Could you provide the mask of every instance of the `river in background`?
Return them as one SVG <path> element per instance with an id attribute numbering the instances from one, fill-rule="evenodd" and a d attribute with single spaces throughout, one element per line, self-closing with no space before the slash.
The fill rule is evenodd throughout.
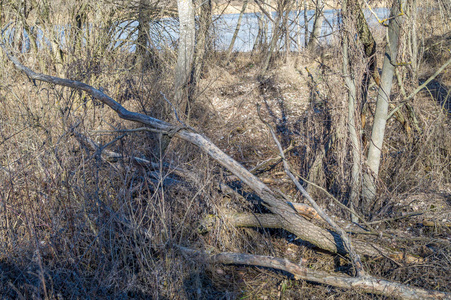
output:
<path id="1" fill-rule="evenodd" d="M 178 20 L 169 18 L 156 21 L 149 23 L 149 34 L 151 39 L 152 47 L 158 49 L 175 49 L 179 37 Z M 213 24 L 211 33 L 213 37 L 214 49 L 220 51 L 227 50 L 231 42 L 239 18 L 239 14 L 226 14 L 219 16 L 212 16 Z M 243 15 L 242 22 L 233 50 L 240 52 L 248 52 L 252 50 L 254 44 L 258 34 L 258 20 L 260 17 L 260 13 L 248 13 Z M 135 43 L 137 36 L 137 21 L 127 21 L 117 25 L 112 36 L 114 36 L 110 45 L 111 48 L 120 48 L 124 51 L 134 52 L 136 48 Z M 304 15 L 304 11 L 294 11 L 289 13 L 290 50 L 295 51 L 305 44 Z M 338 37 L 338 30 L 340 19 L 339 10 L 326 10 L 323 12 L 325 17 L 322 27 L 322 31 L 320 41 L 326 44 Z M 54 32 L 61 48 L 66 48 L 66 38 L 69 34 L 68 26 L 55 26 Z M 39 27 L 34 27 L 37 45 L 39 49 L 46 45 L 51 48 L 48 38 Z M 365 10 L 364 12 L 370 27 L 378 29 L 378 22 L 376 18 L 369 10 Z M 385 18 L 389 15 L 389 10 L 385 8 L 375 8 L 374 11 L 381 20 Z M 307 12 L 309 32 L 312 31 L 314 19 L 314 9 Z M 12 44 L 15 31 L 14 28 L 8 28 L 3 36 Z M 24 31 L 23 52 L 30 50 L 30 40 L 26 31 Z M 268 43 L 272 32 L 273 23 L 267 19 L 268 27 Z M 276 14 L 274 11 L 271 16 L 276 19 Z M 281 49 L 284 42 L 279 41 Z M 268 18 L 263 15 L 263 18 Z"/>

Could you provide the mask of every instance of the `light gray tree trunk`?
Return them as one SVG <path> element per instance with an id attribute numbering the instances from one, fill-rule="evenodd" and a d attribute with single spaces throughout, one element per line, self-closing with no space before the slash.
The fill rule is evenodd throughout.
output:
<path id="1" fill-rule="evenodd" d="M 418 7 L 417 4 L 417 0 L 412 0 L 410 4 L 410 8 L 411 26 L 409 32 L 409 48 L 411 56 L 412 65 L 413 73 L 413 82 L 417 82 L 418 80 L 418 67 L 419 63 L 418 58 L 419 50 L 418 46 L 417 27 L 417 18 L 418 14 L 417 11 Z"/>
<path id="2" fill-rule="evenodd" d="M 212 21 L 211 17 L 212 9 L 212 0 L 197 0 L 197 4 L 200 8 L 200 14 L 198 17 L 198 25 L 197 27 L 195 53 L 189 86 L 188 106 L 187 113 L 187 117 L 189 118 L 191 106 L 195 99 L 198 91 L 198 84 L 201 77 L 202 71 L 204 64 L 207 47 L 209 43 L 209 39 L 210 25 Z"/>
<path id="3" fill-rule="evenodd" d="M 296 35 L 297 49 L 300 54 L 301 50 L 301 28 L 302 30 L 301 21 L 301 13 L 300 15 L 301 10 L 301 6 L 302 4 L 298 1 L 300 0 L 296 0 L 296 15 L 297 13 L 296 20 L 296 28 L 297 32 Z"/>
<path id="4" fill-rule="evenodd" d="M 305 47 L 309 46 L 308 45 L 309 37 L 308 18 L 308 0 L 304 0 L 304 24 L 305 28 L 304 43 Z"/>
<path id="5" fill-rule="evenodd" d="M 174 88 L 174 102 L 181 118 L 186 118 L 189 92 L 187 86 L 190 79 L 194 57 L 195 41 L 195 29 L 194 8 L 192 0 L 177 0 L 179 20 L 180 25 L 179 30 L 180 35 L 179 39 L 177 63 L 175 71 Z M 160 134 L 159 144 L 156 151 L 158 159 L 162 159 L 171 140 L 171 137 L 167 134 Z"/>
<path id="6" fill-rule="evenodd" d="M 324 21 L 324 13 L 323 15 L 324 4 L 323 0 L 316 0 L 315 16 L 313 28 L 308 44 L 308 49 L 313 50 L 314 50 L 317 45 L 319 45 L 319 40 L 318 40 L 321 35 L 322 25 Z"/>
<path id="7" fill-rule="evenodd" d="M 394 1 L 391 10 L 388 31 L 388 43 L 386 47 L 380 86 L 377 98 L 376 109 L 367 159 L 369 173 L 365 173 L 363 177 L 364 181 L 362 193 L 365 208 L 370 208 L 376 195 L 376 182 L 379 172 L 380 163 L 386 124 L 392 84 L 396 65 L 401 23 L 403 22 L 403 16 L 400 16 L 400 5 L 405 6 L 406 0 Z"/>
<path id="8" fill-rule="evenodd" d="M 267 71 L 269 67 L 270 62 L 273 55 L 273 53 L 276 47 L 277 41 L 279 40 L 280 28 L 279 26 L 281 17 L 279 12 L 278 12 L 274 24 L 273 22 L 273 27 L 271 40 L 269 48 L 264 58 L 264 62 L 262 67 L 262 71 L 263 73 Z"/>
<path id="9" fill-rule="evenodd" d="M 174 100 L 181 115 L 186 113 L 188 98 L 186 87 L 189 80 L 194 56 L 195 38 L 195 25 L 193 4 L 192 0 L 177 0 L 180 28 L 180 35 L 178 47 L 177 66 L 176 64 L 174 87 Z"/>
<path id="10" fill-rule="evenodd" d="M 269 67 L 272 58 L 276 49 L 277 44 L 284 32 L 287 27 L 288 21 L 288 12 L 291 11 L 292 5 L 291 7 L 292 1 L 278 1 L 277 6 L 277 15 L 273 23 L 273 27 L 271 41 L 269 49 L 266 54 L 262 68 L 263 73 L 267 71 Z M 286 32 L 284 33 L 287 35 L 290 33 Z"/>

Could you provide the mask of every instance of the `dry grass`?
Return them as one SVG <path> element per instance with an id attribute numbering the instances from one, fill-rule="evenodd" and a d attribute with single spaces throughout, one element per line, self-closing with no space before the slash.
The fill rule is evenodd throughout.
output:
<path id="1" fill-rule="evenodd" d="M 85 94 L 29 80 L 2 57 L 0 73 L 0 294 L 3 299 L 238 299 L 296 299 L 309 298 L 366 299 L 383 298 L 295 280 L 285 273 L 255 267 L 210 265 L 184 256 L 175 245 L 215 251 L 233 251 L 284 257 L 319 270 L 350 272 L 348 260 L 317 251 L 283 230 L 239 229 L 231 227 L 220 215 L 224 209 L 259 212 L 264 210 L 250 190 L 240 187 L 247 200 L 221 193 L 216 185 L 227 173 L 193 146 L 174 140 L 164 158 L 157 160 L 157 135 L 142 132 L 125 135 L 97 131 L 133 128 L 137 125 L 121 120 L 106 107 L 94 102 Z M 215 58 L 221 55 L 212 53 L 202 80 L 192 123 L 223 150 L 249 168 L 276 154 L 274 145 L 256 113 L 256 104 L 262 104 L 264 118 L 275 126 L 285 148 L 292 141 L 297 144 L 289 159 L 301 176 L 313 179 L 343 202 L 348 198 L 350 170 L 349 145 L 342 135 L 346 108 L 338 51 L 331 48 L 332 58 L 317 58 L 310 54 L 293 55 L 286 64 L 276 61 L 277 66 L 264 76 L 259 75 L 258 60 L 247 54 L 240 55 L 228 66 L 221 66 Z M 371 274 L 426 288 L 450 291 L 451 249 L 449 241 L 451 217 L 451 132 L 449 116 L 426 91 L 420 94 L 412 104 L 423 132 L 414 132 L 413 140 L 408 139 L 401 124 L 393 119 L 389 123 L 380 180 L 381 193 L 373 213 L 373 219 L 392 218 L 406 213 L 428 211 L 423 215 L 380 223 L 378 229 L 407 238 L 380 241 L 398 249 L 425 257 L 422 264 L 396 263 L 389 259 L 364 262 Z M 97 50 L 89 46 L 74 53 L 68 53 L 57 70 L 52 52 L 20 53 L 20 59 L 35 70 L 79 80 L 101 88 L 127 108 L 163 119 L 172 118 L 159 92 L 171 97 L 173 56 L 168 52 L 161 55 L 167 60 L 157 68 L 142 73 L 136 72 L 130 53 L 117 51 L 104 55 L 92 55 Z M 161 169 L 138 165 L 129 159 L 111 161 L 79 141 L 78 134 L 82 134 L 126 157 L 145 157 L 161 165 Z M 276 179 L 273 185 L 299 201 L 303 201 L 281 173 L 280 165 L 260 177 Z M 219 215 L 217 226 L 207 234 L 197 232 L 198 222 L 209 214 Z M 345 212 L 333 205 L 319 190 L 311 189 L 328 212 L 338 217 L 347 217 Z M 322 166 L 317 174 L 310 172 L 316 161 Z M 449 89 L 449 75 L 440 82 Z M 314 83 L 304 67 L 310 70 Z M 437 65 L 425 65 L 435 70 Z"/>

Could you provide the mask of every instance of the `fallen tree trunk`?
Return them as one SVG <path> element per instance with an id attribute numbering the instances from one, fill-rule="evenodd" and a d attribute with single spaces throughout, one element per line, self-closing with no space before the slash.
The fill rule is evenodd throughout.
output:
<path id="1" fill-rule="evenodd" d="M 238 213 L 227 211 L 221 211 L 221 218 L 225 220 L 232 226 L 237 227 L 265 228 L 282 229 L 289 231 L 287 228 L 283 227 L 278 218 L 273 214 Z M 363 253 L 370 256 L 375 257 L 385 256 L 397 262 L 416 263 L 422 262 L 422 258 L 392 250 L 386 248 L 370 242 L 354 239 L 353 244 L 358 253 Z M 199 223 L 198 229 L 200 233 L 205 233 L 211 231 L 217 223 L 217 217 L 213 215 L 209 215 Z M 310 211 L 299 211 L 298 214 L 303 215 L 310 216 Z M 321 222 L 325 222 L 322 219 Z"/>
<path id="2" fill-rule="evenodd" d="M 200 258 L 205 260 L 209 263 L 234 264 L 248 265 L 266 267 L 285 271 L 292 274 L 296 280 L 304 280 L 329 285 L 340 288 L 352 289 L 367 293 L 377 294 L 405 299 L 451 299 L 451 294 L 444 292 L 427 290 L 410 286 L 395 282 L 369 276 L 351 277 L 345 276 L 341 274 L 337 274 L 314 270 L 305 267 L 301 265 L 295 264 L 286 259 L 267 256 L 225 252 L 214 255 L 209 255 L 199 251 L 179 246 L 178 248 L 185 254 L 200 256 Z"/>

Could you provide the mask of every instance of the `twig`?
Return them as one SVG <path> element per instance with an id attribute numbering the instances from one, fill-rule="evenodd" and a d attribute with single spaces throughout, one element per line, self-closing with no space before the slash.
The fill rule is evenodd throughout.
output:
<path id="1" fill-rule="evenodd" d="M 405 102 L 409 101 L 411 99 L 419 92 L 429 84 L 429 82 L 433 80 L 436 77 L 450 64 L 451 64 L 451 58 L 444 64 L 431 76 L 421 85 L 417 88 L 408 96 L 402 101 L 400 105 L 399 105 L 394 109 L 393 109 L 387 117 L 387 120 L 391 118 L 393 115 L 395 113 L 403 106 Z"/>
<path id="2" fill-rule="evenodd" d="M 404 101 L 407 101 L 411 99 L 412 98 L 431 81 L 441 73 L 451 62 L 451 58 L 450 58 L 431 76 L 420 86 L 411 93 Z"/>
<path id="3" fill-rule="evenodd" d="M 161 133 L 162 131 L 147 127 L 139 127 L 141 128 L 130 129 L 126 129 L 108 130 L 93 130 L 89 132 L 94 133 L 112 133 L 110 134 L 119 133 L 123 133 L 121 132 L 127 133 L 131 133 L 145 131 L 156 133 Z"/>
<path id="4" fill-rule="evenodd" d="M 166 97 L 164 93 L 160 92 L 161 96 L 162 95 L 166 102 L 170 104 L 170 105 L 173 109 L 177 121 L 183 125 L 183 127 L 178 127 L 170 133 L 168 135 L 172 137 L 178 131 L 182 129 L 189 129 L 194 132 L 197 132 L 194 128 L 190 126 L 185 124 L 184 122 L 179 119 L 176 108 L 175 107 Z"/>
<path id="5" fill-rule="evenodd" d="M 166 97 L 164 93 L 160 91 L 160 93 L 163 97 L 166 102 L 170 105 L 174 112 L 176 118 L 178 122 L 182 124 L 183 126 L 187 127 L 187 125 L 179 119 L 177 111 L 175 107 Z"/>
<path id="6" fill-rule="evenodd" d="M 259 7 L 260 9 L 273 24 L 275 24 L 276 23 L 274 19 L 272 18 L 270 14 L 262 5 L 259 0 L 255 0 L 255 2 Z M 271 7 L 274 9 L 276 8 Z M 266 4 L 266 5 L 270 6 L 267 4 Z"/>
<path id="7" fill-rule="evenodd" d="M 401 216 L 379 220 L 374 221 L 367 223 L 371 225 L 376 224 L 387 222 L 394 221 L 405 218 L 409 218 L 409 217 L 421 215 L 427 212 L 428 211 L 425 211 L 421 212 L 414 212 Z"/>
<path id="8" fill-rule="evenodd" d="M 400 3 L 400 13 L 396 16 L 391 17 L 380 20 L 376 13 L 375 13 L 366 0 L 364 0 L 364 1 L 366 5 L 370 11 L 375 17 L 380 24 L 385 27 L 388 27 L 388 23 L 387 25 L 386 22 L 397 17 L 405 15 L 404 14 L 404 12 L 402 8 L 402 6 Z"/>
<path id="9" fill-rule="evenodd" d="M 126 158 L 122 155 L 116 152 L 109 150 L 105 149 L 110 143 L 106 145 L 102 146 L 100 146 L 90 138 L 82 134 L 75 130 L 74 129 L 74 133 L 79 142 L 88 146 L 93 150 L 96 151 L 100 151 L 100 154 L 104 154 L 111 159 L 123 159 Z M 150 165 L 155 168 L 159 167 L 158 166 L 157 164 L 154 164 L 149 160 L 137 157 L 130 157 L 132 160 L 139 164 Z"/>
<path id="10" fill-rule="evenodd" d="M 266 160 L 249 170 L 251 173 L 255 174 L 263 169 L 266 169 L 270 164 L 275 165 L 279 163 L 282 159 L 279 155 L 278 157 L 273 157 Z M 295 145 L 296 144 L 292 143 L 283 151 L 285 153 L 284 154 L 294 149 Z"/>

